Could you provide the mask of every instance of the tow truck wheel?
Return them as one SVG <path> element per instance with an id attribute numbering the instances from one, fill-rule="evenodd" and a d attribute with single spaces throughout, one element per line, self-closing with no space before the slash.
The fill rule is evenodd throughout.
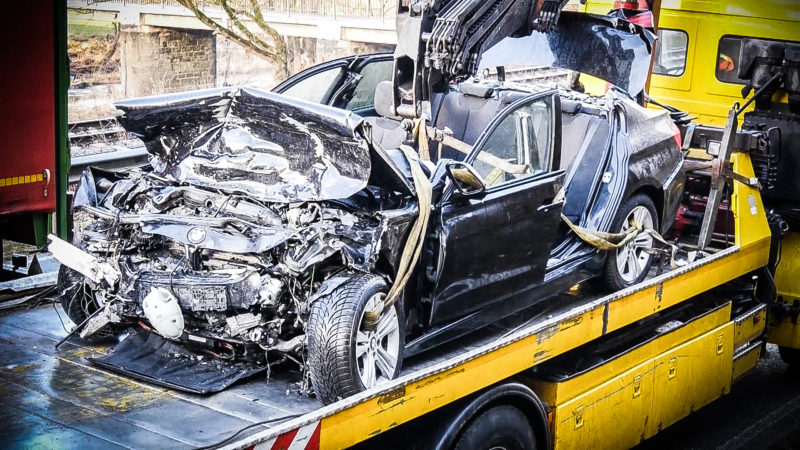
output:
<path id="1" fill-rule="evenodd" d="M 527 418 L 518 408 L 508 405 L 501 405 L 490 408 L 479 415 L 470 422 L 461 433 L 454 447 L 456 450 L 479 449 L 532 450 L 536 448 L 534 432 Z"/>
<path id="2" fill-rule="evenodd" d="M 61 296 L 61 304 L 63 309 L 72 322 L 74 322 L 76 326 L 82 323 L 101 306 L 97 301 L 92 290 L 86 284 L 82 275 L 63 265 L 59 269 L 57 286 Z M 101 338 L 115 335 L 117 331 L 112 325 L 106 325 L 91 336 Z"/>
<path id="3" fill-rule="evenodd" d="M 619 249 L 609 252 L 605 263 L 604 278 L 608 287 L 613 290 L 619 290 L 643 281 L 647 276 L 654 259 L 653 255 L 650 251 L 653 247 L 655 241 L 649 233 L 639 233 L 636 237 Z M 612 223 L 611 230 L 615 232 L 624 232 L 630 228 L 633 220 L 647 229 L 657 229 L 658 222 L 655 205 L 651 199 L 645 194 L 637 194 L 622 203 Z"/>
<path id="4" fill-rule="evenodd" d="M 779 353 L 782 360 L 792 368 L 796 369 L 800 368 L 800 349 L 797 349 L 783 346 L 779 346 Z"/>
<path id="5" fill-rule="evenodd" d="M 404 345 L 402 310 L 397 303 L 383 311 L 374 329 L 367 329 L 365 322 L 365 311 L 373 310 L 377 303 L 383 301 L 388 290 L 386 282 L 379 276 L 368 274 L 357 274 L 312 305 L 307 326 L 308 346 L 308 363 L 312 384 L 317 395 L 326 405 L 396 377 L 400 370 Z"/>

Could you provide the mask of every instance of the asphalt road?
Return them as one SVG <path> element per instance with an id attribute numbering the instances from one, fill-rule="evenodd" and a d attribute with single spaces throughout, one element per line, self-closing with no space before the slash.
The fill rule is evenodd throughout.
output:
<path id="1" fill-rule="evenodd" d="M 800 372 L 793 371 L 781 360 L 776 346 L 769 345 L 766 357 L 761 360 L 754 371 L 733 385 L 730 394 L 710 404 L 668 428 L 641 445 L 636 449 L 706 449 L 710 448 L 731 449 L 791 449 L 800 448 Z"/>

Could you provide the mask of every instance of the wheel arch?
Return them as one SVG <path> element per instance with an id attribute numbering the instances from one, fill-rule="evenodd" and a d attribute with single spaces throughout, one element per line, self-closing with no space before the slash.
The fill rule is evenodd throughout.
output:
<path id="1" fill-rule="evenodd" d="M 627 198 L 630 198 L 638 194 L 643 194 L 648 196 L 654 203 L 659 220 L 659 224 L 663 223 L 664 203 L 664 191 L 659 187 L 648 184 L 644 184 L 635 189 Z"/>
<path id="2" fill-rule="evenodd" d="M 456 412 L 446 421 L 442 423 L 442 433 L 435 446 L 438 449 L 447 449 L 452 447 L 461 433 L 473 418 L 492 407 L 503 405 L 513 406 L 520 410 L 527 418 L 534 432 L 537 448 L 542 449 L 550 448 L 550 432 L 548 424 L 546 407 L 533 390 L 518 381 L 506 381 L 489 387 L 467 399 L 460 405 L 454 405 Z"/>
<path id="3" fill-rule="evenodd" d="M 629 199 L 638 194 L 644 194 L 652 200 L 655 207 L 658 221 L 658 232 L 663 234 L 672 224 L 674 217 L 666 217 L 666 205 L 665 207 L 666 194 L 665 190 L 658 186 L 650 184 L 642 184 L 634 189 L 625 199 Z"/>

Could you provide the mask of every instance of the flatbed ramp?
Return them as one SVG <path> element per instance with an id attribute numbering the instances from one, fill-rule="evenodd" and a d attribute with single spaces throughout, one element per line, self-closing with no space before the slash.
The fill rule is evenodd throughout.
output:
<path id="1" fill-rule="evenodd" d="M 0 440 L 4 447 L 34 447 L 41 448 L 78 447 L 186 448 L 212 444 L 229 436 L 232 432 L 257 422 L 311 412 L 322 405 L 313 398 L 286 391 L 291 388 L 287 377 L 275 376 L 267 383 L 264 377 L 255 377 L 216 395 L 206 396 L 187 394 L 138 382 L 97 368 L 89 363 L 86 358 L 105 354 L 113 345 L 84 346 L 69 340 L 58 351 L 53 347 L 66 334 L 53 307 L 46 306 L 28 310 L 17 310 L 0 317 L 0 377 L 5 421 L 0 427 Z"/>
<path id="2" fill-rule="evenodd" d="M 735 220 L 736 244 L 687 266 L 656 277 L 629 289 L 604 296 L 578 288 L 509 318 L 442 349 L 428 352 L 405 362 L 405 369 L 398 379 L 324 407 L 312 397 L 291 392 L 298 375 L 273 373 L 269 381 L 259 374 L 217 394 L 206 396 L 188 394 L 144 384 L 91 366 L 85 358 L 106 353 L 113 344 L 89 346 L 70 340 L 57 351 L 53 345 L 67 334 L 52 306 L 15 310 L 0 316 L 0 392 L 3 396 L 4 423 L 0 427 L 0 441 L 7 447 L 133 447 L 182 448 L 217 444 L 245 427 L 251 428 L 223 444 L 237 449 L 263 443 L 268 449 L 277 438 L 305 434 L 319 440 L 320 448 L 342 448 L 358 443 L 579 346 L 691 298 L 767 264 L 770 236 L 759 195 L 754 189 L 735 182 L 731 204 Z M 734 155 L 735 164 L 747 155 Z M 746 163 L 744 176 L 753 176 Z"/>
<path id="3" fill-rule="evenodd" d="M 313 397 L 299 393 L 295 384 L 300 378 L 299 373 L 280 373 L 276 370 L 269 379 L 262 373 L 235 384 L 223 392 L 211 395 L 195 395 L 143 383 L 92 365 L 87 358 L 106 354 L 115 344 L 115 340 L 89 346 L 77 339 L 70 339 L 57 350 L 53 346 L 67 334 L 59 319 L 68 320 L 59 306 L 46 305 L 30 309 L 18 309 L 0 316 L 0 390 L 6 422 L 0 426 L 0 440 L 4 447 L 65 447 L 185 448 L 209 445 L 222 441 L 236 431 L 259 422 L 274 420 L 273 426 L 283 419 L 318 411 L 323 405 Z M 539 307 L 517 314 L 459 341 L 457 345 L 445 346 L 406 361 L 405 373 L 424 372 L 432 366 L 448 361 L 459 353 L 476 349 L 550 314 L 546 308 Z M 573 303 L 587 297 L 586 293 L 574 292 L 562 296 L 562 301 Z M 269 431 L 270 423 L 254 428 Z"/>

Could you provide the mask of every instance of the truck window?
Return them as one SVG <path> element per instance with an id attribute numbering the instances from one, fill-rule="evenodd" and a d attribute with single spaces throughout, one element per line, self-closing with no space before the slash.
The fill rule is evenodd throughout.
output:
<path id="1" fill-rule="evenodd" d="M 656 52 L 653 70 L 654 74 L 670 76 L 681 76 L 685 73 L 688 45 L 688 35 L 685 31 L 679 30 L 661 28 L 658 32 L 658 39 L 656 47 Z"/>
<path id="2" fill-rule="evenodd" d="M 740 53 L 742 45 L 742 41 L 748 39 L 757 39 L 761 41 L 767 41 L 793 43 L 792 41 L 749 37 L 726 35 L 720 38 L 715 71 L 716 78 L 723 83 L 746 84 L 746 81 L 739 78 Z"/>
<path id="3" fill-rule="evenodd" d="M 734 36 L 723 36 L 719 42 L 715 71 L 716 77 L 721 82 L 729 83 L 744 84 L 745 82 L 738 77 L 738 69 L 740 52 L 742 37 Z"/>

